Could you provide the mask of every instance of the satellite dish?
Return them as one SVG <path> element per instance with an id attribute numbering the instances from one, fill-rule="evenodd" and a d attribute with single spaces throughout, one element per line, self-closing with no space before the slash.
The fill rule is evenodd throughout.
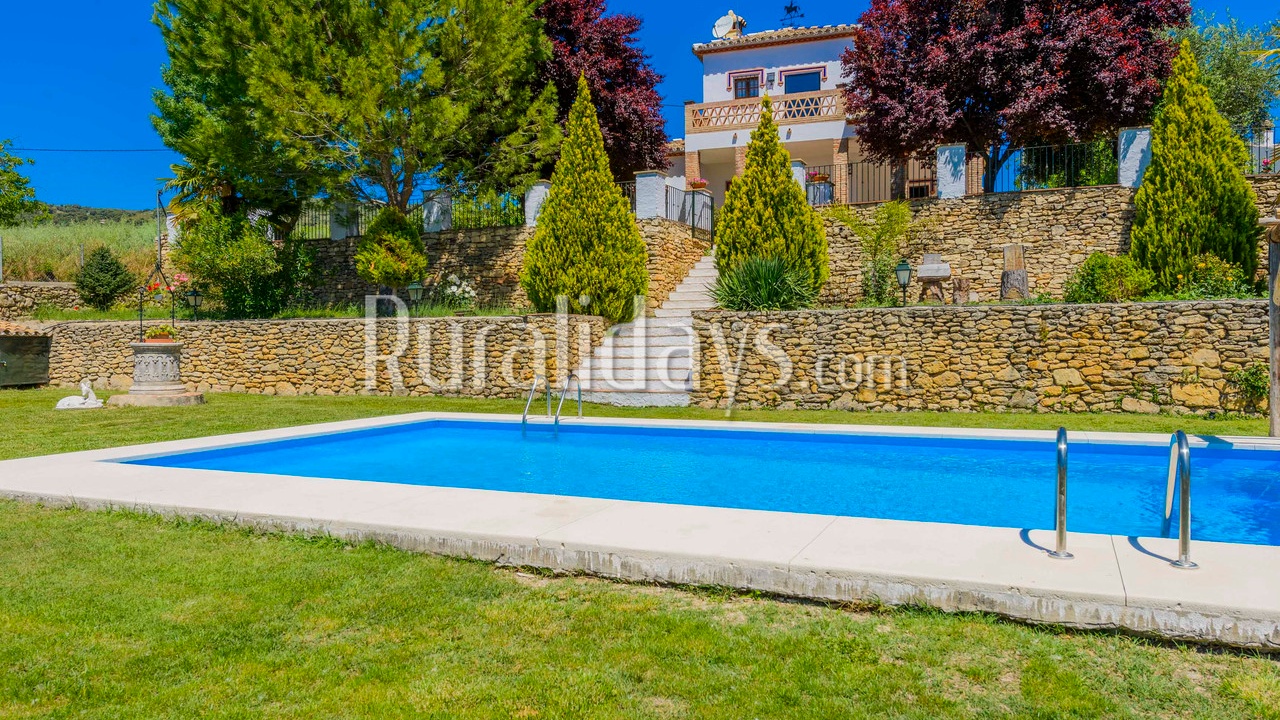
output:
<path id="1" fill-rule="evenodd" d="M 718 39 L 728 39 L 740 37 L 746 25 L 746 21 L 731 10 L 728 13 L 717 20 L 713 27 L 713 36 Z"/>

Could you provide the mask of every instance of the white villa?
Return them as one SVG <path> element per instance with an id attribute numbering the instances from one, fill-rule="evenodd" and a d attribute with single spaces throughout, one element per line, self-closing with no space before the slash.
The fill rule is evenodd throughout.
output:
<path id="1" fill-rule="evenodd" d="M 839 85 L 842 81 L 840 55 L 848 47 L 856 25 L 785 28 L 747 34 L 734 30 L 722 38 L 692 46 L 703 67 L 703 102 L 686 102 L 682 156 L 680 140 L 673 143 L 671 182 L 678 185 L 699 178 L 705 179 L 718 206 L 731 180 L 743 171 L 746 145 L 759 119 L 761 96 L 770 96 L 780 136 L 792 158 L 803 162 L 808 170 L 810 201 L 816 204 L 888 201 L 895 172 L 888 166 L 865 163 L 848 118 Z M 900 169 L 897 181 L 902 184 L 901 193 L 913 197 L 933 196 L 936 191 L 932 170 L 912 166 Z"/>

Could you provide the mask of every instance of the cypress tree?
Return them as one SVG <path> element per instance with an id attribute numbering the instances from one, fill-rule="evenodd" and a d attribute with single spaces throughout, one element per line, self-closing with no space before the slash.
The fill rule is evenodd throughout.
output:
<path id="1" fill-rule="evenodd" d="M 647 250 L 624 194 L 614 181 L 587 81 L 580 75 L 577 98 L 568 116 L 567 133 L 552 177 L 550 193 L 541 210 L 536 230 L 526 247 L 521 282 L 534 308 L 542 312 L 554 311 L 557 296 L 568 296 L 570 312 L 595 314 L 616 322 L 630 320 L 633 314 L 633 297 L 648 292 Z"/>
<path id="2" fill-rule="evenodd" d="M 96 309 L 105 311 L 111 309 L 124 294 L 136 288 L 137 280 L 119 259 L 105 246 L 96 247 L 88 256 L 75 282 L 79 296 L 84 303 Z"/>
<path id="3" fill-rule="evenodd" d="M 749 258 L 779 258 L 791 268 L 806 273 L 815 292 L 821 288 L 828 276 L 827 240 L 820 217 L 808 204 L 804 189 L 792 178 L 790 156 L 780 141 L 769 98 L 762 99 L 761 122 L 752 133 L 746 152 L 744 175 L 732 181 L 717 226 L 716 266 L 723 275 Z"/>
<path id="4" fill-rule="evenodd" d="M 1257 266 L 1257 239 L 1260 232 L 1255 194 L 1242 173 L 1248 158 L 1247 149 L 1215 107 L 1205 87 L 1199 81 L 1196 60 L 1186 40 L 1176 60 L 1152 129 L 1152 160 L 1135 199 L 1136 212 L 1131 234 L 1131 255 L 1155 274 L 1159 290 L 1176 291 L 1180 276 L 1187 276 L 1194 256 L 1207 252 L 1238 266 L 1251 278 Z"/>

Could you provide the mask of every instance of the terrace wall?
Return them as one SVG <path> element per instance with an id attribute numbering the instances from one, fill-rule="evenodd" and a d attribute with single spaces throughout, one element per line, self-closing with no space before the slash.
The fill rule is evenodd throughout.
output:
<path id="1" fill-rule="evenodd" d="M 766 407 L 894 411 L 898 410 L 1195 413 L 1241 409 L 1241 402 L 1225 376 L 1238 367 L 1267 361 L 1267 304 L 1265 300 L 1101 305 L 965 306 L 769 313 L 701 312 L 693 314 L 699 367 L 691 402 L 706 407 Z"/>
<path id="2" fill-rule="evenodd" d="M 558 328 L 555 315 L 414 319 L 404 324 L 406 345 L 398 364 L 402 380 L 398 388 L 386 362 L 377 361 L 373 393 L 435 394 L 497 398 L 523 397 L 535 372 L 554 379 L 566 368 L 577 368 L 582 357 L 603 340 L 605 322 L 596 317 L 571 316 Z M 365 320 L 346 319 L 182 323 L 183 380 L 190 390 L 289 395 L 300 394 L 332 395 L 366 393 Z M 87 378 L 98 388 L 125 389 L 131 385 L 133 359 L 129 344 L 137 339 L 138 324 L 125 322 L 93 323 L 73 322 L 52 326 L 51 385 L 74 385 Z M 400 336 L 395 319 L 382 319 L 375 324 L 377 354 L 391 354 Z"/>
<path id="3" fill-rule="evenodd" d="M 923 228 L 907 257 L 917 267 L 925 252 L 938 253 L 951 265 L 953 276 L 967 278 L 981 301 L 998 300 L 1005 245 L 1023 244 L 1031 293 L 1061 297 L 1068 278 L 1091 253 L 1099 251 L 1115 254 L 1127 252 L 1134 211 L 1135 190 L 1116 186 L 1103 186 L 967 196 L 948 200 L 930 199 L 912 201 L 912 207 Z M 862 300 L 860 242 L 846 226 L 826 218 L 831 276 L 820 297 L 821 304 L 839 306 L 856 304 Z M 1257 195 L 1260 214 L 1271 214 L 1280 198 L 1280 174 L 1249 176 Z M 878 205 L 850 206 L 849 210 L 866 221 Z M 1266 268 L 1266 243 L 1261 243 L 1260 268 Z"/>
<path id="4" fill-rule="evenodd" d="M 7 282 L 0 285 L 0 320 L 11 320 L 29 316 L 36 307 L 41 305 L 66 309 L 70 309 L 80 304 L 79 296 L 73 283 L 53 282 Z"/>

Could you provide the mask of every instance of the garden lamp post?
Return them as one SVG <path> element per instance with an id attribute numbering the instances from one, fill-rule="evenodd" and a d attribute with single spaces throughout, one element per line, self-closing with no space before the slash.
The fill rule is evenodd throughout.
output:
<path id="1" fill-rule="evenodd" d="M 199 290 L 193 288 L 184 294 L 189 306 L 193 309 L 194 316 L 194 320 L 198 322 L 198 312 L 202 304 L 203 296 Z"/>
<path id="2" fill-rule="evenodd" d="M 902 304 L 905 308 L 907 304 L 907 289 L 910 283 L 913 271 L 912 267 L 906 259 L 902 259 L 894 269 L 897 281 L 902 291 L 903 300 Z"/>
<path id="3" fill-rule="evenodd" d="M 418 281 L 411 282 L 407 288 L 412 306 L 416 308 L 421 301 L 424 291 L 424 287 L 422 283 Z"/>

